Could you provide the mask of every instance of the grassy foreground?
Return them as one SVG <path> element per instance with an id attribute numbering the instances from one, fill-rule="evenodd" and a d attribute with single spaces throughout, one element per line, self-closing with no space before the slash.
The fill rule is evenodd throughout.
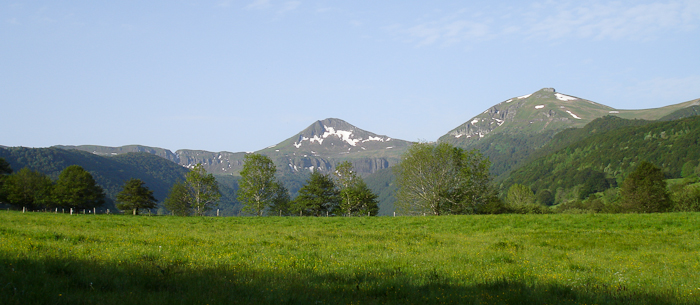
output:
<path id="1" fill-rule="evenodd" d="M 511 215 L 347 218 L 277 217 L 186 218 L 109 215 L 76 215 L 1 211 L 0 216 L 0 299 L 3 304 L 231 304 L 269 303 L 274 304 L 529 304 L 700 304 L 700 213 L 588 215 Z"/>

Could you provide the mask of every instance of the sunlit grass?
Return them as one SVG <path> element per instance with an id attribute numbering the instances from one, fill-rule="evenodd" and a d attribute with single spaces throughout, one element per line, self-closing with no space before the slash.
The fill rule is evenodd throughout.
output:
<path id="1" fill-rule="evenodd" d="M 6 212 L 0 214 L 0 299 L 9 304 L 69 304 L 80 303 L 113 304 L 138 303 L 151 304 L 226 303 L 361 304 L 384 303 L 404 304 L 445 303 L 495 304 L 700 304 L 700 214 L 612 215 L 498 215 L 431 217 L 370 217 L 356 218 L 270 217 L 194 218 L 103 215 L 78 215 Z"/>

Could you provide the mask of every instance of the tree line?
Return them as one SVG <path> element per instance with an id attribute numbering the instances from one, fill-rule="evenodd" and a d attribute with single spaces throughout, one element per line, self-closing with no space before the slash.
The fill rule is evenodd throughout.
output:
<path id="1" fill-rule="evenodd" d="M 68 166 L 60 172 L 57 180 L 53 181 L 45 174 L 25 168 L 15 173 L 4 159 L 0 158 L 0 202 L 7 202 L 14 206 L 26 208 L 32 210 L 44 208 L 62 208 L 91 209 L 105 204 L 105 194 L 103 188 L 96 184 L 91 174 L 78 165 Z"/>
<path id="2" fill-rule="evenodd" d="M 395 207 L 400 215 L 437 215 L 518 213 L 589 212 L 627 212 L 646 213 L 676 211 L 700 211 L 700 187 L 696 182 L 700 181 L 700 166 L 688 163 L 681 173 L 687 178 L 669 188 L 662 169 L 649 162 L 641 162 L 618 188 L 615 180 L 595 171 L 583 171 L 577 179 L 582 183 L 577 189 L 579 199 L 565 202 L 552 209 L 556 193 L 548 189 L 539 189 L 536 193 L 524 184 L 513 184 L 504 195 L 499 193 L 489 174 L 490 161 L 477 150 L 468 151 L 445 143 L 417 143 L 412 146 L 393 169 L 398 189 Z M 258 154 L 247 154 L 238 184 L 237 198 L 243 206 L 242 210 L 245 214 L 259 216 L 372 216 L 378 213 L 377 195 L 373 193 L 348 161 L 341 162 L 331 174 L 313 171 L 294 199 L 277 175 L 277 168 L 269 157 Z M 5 160 L 0 158 L 0 201 L 32 209 L 57 207 L 90 208 L 102 205 L 105 200 L 104 192 L 87 171 L 76 165 L 65 168 L 54 183 L 46 175 L 24 168 L 15 174 Z M 221 196 L 215 177 L 198 164 L 188 172 L 184 181 L 173 184 L 163 204 L 172 214 L 182 216 L 194 215 L 201 216 L 215 207 Z M 155 208 L 158 202 L 144 182 L 138 179 L 129 179 L 116 197 L 118 208 L 136 215 L 142 210 Z"/>
<path id="3" fill-rule="evenodd" d="M 668 185 L 664 171 L 659 167 L 648 161 L 642 161 L 624 180 L 619 187 L 609 185 L 604 182 L 609 180 L 599 173 L 595 175 L 572 191 L 578 193 L 578 198 L 566 201 L 556 206 L 552 209 L 546 208 L 555 202 L 554 193 L 548 189 L 540 189 L 536 194 L 528 187 L 522 184 L 514 184 L 508 190 L 505 201 L 511 209 L 516 212 L 547 213 L 650 213 L 673 212 L 700 212 L 700 177 L 700 166 L 687 166 L 682 179 L 676 179 L 672 185 Z"/>

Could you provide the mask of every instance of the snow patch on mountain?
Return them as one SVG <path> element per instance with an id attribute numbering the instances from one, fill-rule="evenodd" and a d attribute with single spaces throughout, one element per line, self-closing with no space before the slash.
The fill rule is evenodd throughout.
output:
<path id="1" fill-rule="evenodd" d="M 530 97 L 532 94 L 533 93 L 517 97 L 517 99 L 524 99 Z"/>
<path id="2" fill-rule="evenodd" d="M 581 120 L 579 119 L 582 119 L 575 114 L 568 110 L 565 111 L 570 114 L 573 118 Z"/>
<path id="3" fill-rule="evenodd" d="M 311 138 L 299 135 L 299 141 L 292 143 L 297 149 L 301 147 L 304 141 L 309 141 L 310 144 L 316 142 L 320 145 L 322 145 L 323 141 L 329 137 L 334 136 L 347 143 L 352 146 L 357 146 L 358 143 L 364 143 L 372 141 L 382 142 L 386 142 L 391 140 L 391 138 L 385 138 L 377 136 L 370 136 L 366 139 L 358 138 L 353 138 L 353 130 L 337 130 L 333 127 L 323 125 L 324 134 L 320 135 L 315 135 Z"/>
<path id="4" fill-rule="evenodd" d="M 391 138 L 384 139 L 384 138 L 379 137 L 375 137 L 369 136 L 369 138 L 361 141 L 363 143 L 370 141 L 376 141 L 383 142 L 391 140 Z"/>
<path id="5" fill-rule="evenodd" d="M 555 93 L 555 97 L 559 100 L 564 101 L 571 101 L 579 99 L 574 97 L 569 96 L 559 93 Z"/>
<path id="6" fill-rule="evenodd" d="M 545 107 L 545 105 L 537 105 L 536 104 L 535 109 L 541 109 Z"/>

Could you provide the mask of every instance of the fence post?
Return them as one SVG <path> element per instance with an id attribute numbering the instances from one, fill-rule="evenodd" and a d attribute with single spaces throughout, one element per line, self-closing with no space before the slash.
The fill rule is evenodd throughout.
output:
<path id="1" fill-rule="evenodd" d="M 216 216 L 219 217 L 220 213 L 219 214 L 220 210 L 220 209 L 217 208 L 217 212 Z"/>
<path id="2" fill-rule="evenodd" d="M 73 208 L 70 208 L 70 215 L 73 215 Z"/>
<path id="3" fill-rule="evenodd" d="M 26 207 L 23 207 L 23 213 L 25 213 L 26 209 Z"/>
<path id="4" fill-rule="evenodd" d="M 106 211 L 106 214 L 109 214 L 110 212 L 110 211 L 108 208 Z"/>

